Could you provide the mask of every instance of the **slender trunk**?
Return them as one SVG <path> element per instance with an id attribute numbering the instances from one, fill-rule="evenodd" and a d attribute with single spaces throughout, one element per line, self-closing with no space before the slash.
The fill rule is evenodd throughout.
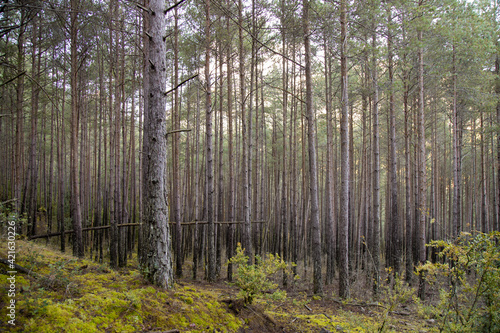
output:
<path id="1" fill-rule="evenodd" d="M 326 250 L 327 258 L 326 280 L 326 284 L 330 284 L 333 283 L 335 270 L 334 269 L 334 234 L 333 230 L 334 226 L 334 211 L 333 202 L 334 198 L 333 185 L 333 145 L 332 110 L 330 97 L 331 91 L 330 87 L 331 65 L 329 47 L 325 37 L 325 94 L 327 122 L 327 152 L 326 197 L 327 211 L 325 227 Z"/>
<path id="2" fill-rule="evenodd" d="M 195 139 L 195 184 L 194 183 L 195 191 L 194 197 L 195 202 L 194 205 L 195 219 L 194 236 L 193 271 L 193 279 L 197 279 L 197 270 L 200 262 L 199 255 L 200 242 L 199 229 L 197 222 L 200 218 L 199 206 L 200 190 L 200 127 L 200 92 L 198 88 L 197 93 L 196 119 L 196 123 L 195 128 L 196 132 Z"/>
<path id="3" fill-rule="evenodd" d="M 217 211 L 218 221 L 224 221 L 224 192 L 223 188 L 224 184 L 223 169 L 223 154 L 224 150 L 223 145 L 223 125 L 224 121 L 223 112 L 223 87 L 222 80 L 220 80 L 219 91 L 219 126 L 218 131 L 219 135 L 218 140 L 219 140 L 218 157 L 219 161 L 218 166 L 218 180 L 217 184 L 218 188 L 217 193 L 218 197 L 217 202 Z M 216 264 L 216 271 L 217 275 L 219 277 L 222 263 L 222 225 L 217 225 Z M 222 77 L 223 67 L 223 57 L 222 54 L 219 58 L 219 64 L 220 74 Z M 222 50 L 222 46 L 219 44 L 219 50 Z"/>
<path id="4" fill-rule="evenodd" d="M 70 173 L 71 195 L 71 215 L 74 233 L 73 234 L 73 254 L 81 258 L 84 254 L 82 234 L 82 229 L 80 197 L 79 182 L 77 178 L 78 172 L 78 150 L 77 145 L 78 137 L 79 107 L 78 94 L 79 90 L 78 83 L 78 53 L 77 48 L 78 40 L 78 13 L 80 4 L 79 0 L 71 0 L 71 22 L 70 26 L 71 48 L 71 126 L 70 149 Z"/>
<path id="5" fill-rule="evenodd" d="M 283 260 L 287 261 L 288 259 L 289 226 L 287 216 L 287 165 L 286 159 L 287 153 L 286 147 L 287 127 L 288 90 L 287 61 L 284 57 L 282 60 L 282 79 L 283 83 L 282 102 L 283 129 L 282 134 L 282 157 L 283 165 L 281 179 L 281 217 L 280 215 L 282 226 L 282 254 Z M 284 19 L 282 19 L 282 40 L 283 54 L 287 55 L 286 40 L 286 32 Z M 287 286 L 288 282 L 288 278 L 285 271 L 283 274 L 283 286 Z M 281 0 L 282 11 L 282 15 L 284 15 L 285 7 L 285 2 Z"/>
<path id="6" fill-rule="evenodd" d="M 481 130 L 480 137 L 481 141 L 480 145 L 481 167 L 481 184 L 480 186 L 482 190 L 481 195 L 481 230 L 484 234 L 489 232 L 488 210 L 487 197 L 487 187 L 486 170 L 485 159 L 486 159 L 484 147 L 485 143 L 484 132 L 484 119 L 483 112 L 481 109 L 480 114 L 480 126 Z"/>
<path id="7" fill-rule="evenodd" d="M 339 247 L 339 296 L 344 299 L 349 298 L 350 294 L 348 261 L 349 255 L 348 250 L 349 246 L 348 242 L 349 226 L 349 185 L 350 181 L 349 166 L 349 116 L 347 58 L 346 54 L 347 32 L 347 7 L 346 0 L 341 0 L 340 7 L 340 20 L 341 30 L 340 47 L 341 69 L 341 118 L 340 122 L 341 140 L 341 178 L 340 201 L 340 209 L 338 237 Z"/>
<path id="8" fill-rule="evenodd" d="M 172 174 L 173 184 L 172 192 L 174 220 L 176 224 L 175 243 L 176 270 L 175 274 L 177 278 L 182 277 L 182 265 L 183 261 L 182 252 L 182 235 L 180 197 L 179 170 L 179 133 L 174 133 L 172 135 L 173 149 Z M 178 42 L 179 38 L 178 17 L 178 10 L 176 6 L 174 13 L 174 87 L 178 87 L 179 75 L 179 49 Z M 173 129 L 176 130 L 180 128 L 180 122 L 179 93 L 178 89 L 175 89 L 174 94 L 174 105 L 173 116 L 174 120 L 173 125 Z"/>
<path id="9" fill-rule="evenodd" d="M 372 252 L 374 267 L 374 272 L 373 291 L 376 296 L 378 293 L 380 282 L 380 147 L 379 114 L 379 110 L 378 106 L 379 102 L 378 79 L 378 75 L 376 59 L 376 34 L 374 30 L 372 38 L 372 47 L 373 51 L 372 66 L 373 104 L 372 110 L 373 140 L 373 204 L 373 213 L 372 211 L 373 222 L 372 226 L 373 230 L 373 245 Z"/>
<path id="10" fill-rule="evenodd" d="M 497 136 L 497 179 L 497 194 L 496 192 L 497 197 L 496 224 L 496 229 L 494 230 L 500 231 L 500 132 Z M 495 64 L 495 70 L 497 78 L 495 84 L 495 91 L 498 99 L 496 107 L 496 118 L 497 126 L 500 126 L 500 54 L 497 54 Z M 497 51 L 499 47 L 500 49 L 500 46 L 497 46 Z"/>
<path id="11" fill-rule="evenodd" d="M 206 203 L 208 227 L 208 260 L 207 281 L 215 281 L 216 277 L 216 266 L 214 224 L 214 186 L 213 155 L 212 110 L 210 72 L 210 55 L 211 51 L 210 46 L 210 27 L 211 23 L 210 16 L 210 0 L 205 0 L 205 35 L 206 39 L 205 62 L 205 87 L 206 129 L 206 186 L 207 196 Z"/>
<path id="12" fill-rule="evenodd" d="M 304 31 L 305 67 L 306 101 L 307 126 L 308 132 L 308 145 L 310 184 L 311 215 L 312 243 L 313 274 L 314 294 L 323 294 L 321 250 L 321 234 L 319 216 L 318 189 L 316 138 L 316 126 L 312 92 L 311 59 L 310 34 L 309 21 L 309 0 L 303 0 L 304 11 L 303 16 Z"/>
<path id="13" fill-rule="evenodd" d="M 248 256 L 250 261 L 252 261 L 252 247 L 251 232 L 250 209 L 249 166 L 249 142 L 250 138 L 249 131 L 245 109 L 246 100 L 245 81 L 244 43 L 243 34 L 243 5 L 242 0 L 239 0 L 239 15 L 238 19 L 239 31 L 239 61 L 240 89 L 241 116 L 242 122 L 242 152 L 243 150 L 242 157 L 243 183 L 243 220 L 244 218 L 242 246 L 245 250 L 245 254 Z"/>
<path id="14" fill-rule="evenodd" d="M 402 230 L 399 219 L 398 200 L 397 166 L 396 141 L 396 126 L 395 107 L 393 87 L 393 56 L 392 23 L 392 9 L 389 5 L 388 12 L 388 35 L 387 39 L 388 47 L 388 66 L 390 86 L 389 106 L 390 128 L 390 149 L 391 155 L 390 166 L 391 210 L 391 220 L 390 224 L 392 227 L 392 249 L 391 253 L 394 266 L 394 272 L 399 275 L 402 256 Z"/>
<path id="15" fill-rule="evenodd" d="M 453 236 L 456 237 L 460 234 L 461 230 L 461 155 L 460 134 L 461 130 L 459 127 L 461 123 L 457 99 L 457 83 L 456 62 L 455 47 L 453 44 L 453 55 L 452 59 L 453 67 L 453 71 L 452 75 L 453 81 L 453 151 L 453 215 L 452 224 Z"/>
<path id="16" fill-rule="evenodd" d="M 38 120 L 39 94 L 40 90 L 39 85 L 35 83 L 32 89 L 31 104 L 31 121 L 30 142 L 28 166 L 26 180 L 27 184 L 24 195 L 26 198 L 26 208 L 28 216 L 28 223 L 30 230 L 27 231 L 29 235 L 36 235 L 37 219 L 37 195 L 38 177 L 37 154 L 37 132 Z M 33 79 L 39 82 L 40 74 L 40 61 L 41 53 L 38 46 L 39 40 L 39 36 L 38 15 L 33 20 L 32 65 L 32 75 Z"/>
<path id="17" fill-rule="evenodd" d="M 23 128 L 24 122 L 23 106 L 24 96 L 24 75 L 20 75 L 17 80 L 16 89 L 16 106 L 15 149 L 13 170 L 14 186 L 14 197 L 16 199 L 16 208 L 19 212 L 21 208 L 22 177 L 24 166 L 24 132 Z M 23 73 L 25 65 L 25 34 L 26 28 L 25 24 L 26 16 L 26 9 L 23 5 L 21 8 L 20 29 L 17 42 L 17 68 L 19 73 Z"/>
<path id="18" fill-rule="evenodd" d="M 426 178 L 426 158 L 425 135 L 425 112 L 424 89 L 424 71 L 423 48 L 419 46 L 418 53 L 418 74 L 419 96 L 418 129 L 418 155 L 419 159 L 418 172 L 419 176 L 418 197 L 418 209 L 420 213 L 418 223 L 418 242 L 419 260 L 421 264 L 425 263 L 426 257 L 425 237 L 426 209 L 426 187 L 427 183 Z M 424 278 L 421 274 L 419 284 L 419 297 L 424 300 L 425 297 L 425 283 Z M 422 42 L 422 30 L 418 30 L 418 39 L 421 44 Z M 420 0 L 419 6 L 423 6 L 423 1 Z"/>
<path id="19" fill-rule="evenodd" d="M 234 190 L 235 192 L 234 178 L 233 133 L 233 108 L 232 110 L 233 103 L 232 70 L 232 64 L 231 57 L 232 51 L 231 44 L 229 41 L 228 46 L 226 64 L 227 62 L 227 104 L 228 126 L 228 153 L 229 175 L 229 187 L 227 203 L 229 208 L 228 213 L 228 221 L 233 221 L 235 217 Z M 234 254 L 234 224 L 229 224 L 228 230 L 227 247 L 227 257 L 232 258 Z M 232 264 L 228 264 L 227 273 L 227 277 L 229 281 L 232 281 L 232 276 L 233 268 Z M 230 21 L 228 17 L 227 22 L 227 30 L 230 31 Z"/>

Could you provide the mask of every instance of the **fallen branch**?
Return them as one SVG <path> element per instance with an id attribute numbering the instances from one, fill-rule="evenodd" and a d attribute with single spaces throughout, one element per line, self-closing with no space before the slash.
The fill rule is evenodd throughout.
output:
<path id="1" fill-rule="evenodd" d="M 364 307 L 365 306 L 373 306 L 380 307 L 385 309 L 387 308 L 383 305 L 376 303 L 345 303 L 341 301 L 336 299 L 331 299 L 335 302 L 341 305 L 350 306 Z"/>
<path id="2" fill-rule="evenodd" d="M 409 312 L 397 311 L 392 311 L 391 314 L 393 314 L 405 316 L 409 316 L 410 314 Z"/>
<path id="3" fill-rule="evenodd" d="M 36 235 L 29 237 L 29 240 L 37 239 L 42 238 L 49 238 L 51 237 L 60 236 L 62 232 L 56 232 L 52 233 L 40 235 Z M 109 224 L 104 226 L 90 227 L 82 228 L 82 232 L 85 231 L 90 231 L 108 229 L 112 227 Z M 192 221 L 190 222 L 181 222 L 182 226 L 190 225 L 203 224 L 208 224 L 208 221 Z M 244 223 L 244 221 L 217 221 L 213 224 L 240 224 Z M 126 223 L 122 224 L 118 224 L 117 227 L 122 228 L 120 227 L 138 226 L 142 225 L 142 223 Z M 251 223 L 264 223 L 267 221 L 261 220 L 259 221 L 251 221 Z M 70 234 L 74 232 L 74 230 L 68 230 L 63 232 L 65 234 Z M 176 222 L 170 221 L 169 224 L 176 224 Z"/>
<path id="4" fill-rule="evenodd" d="M 0 203 L 0 205 L 3 205 L 11 202 L 19 200 L 16 198 L 12 198 L 14 199 L 10 199 Z"/>
<path id="5" fill-rule="evenodd" d="M 39 277 L 37 276 L 39 275 L 32 271 L 17 264 L 13 263 L 12 263 L 6 259 L 2 258 L 0 258 L 0 263 L 4 264 L 10 268 L 13 266 L 11 265 L 13 265 L 16 272 L 19 272 L 24 273 L 30 275 L 34 275 L 32 276 Z M 10 269 L 13 271 L 15 270 Z"/>

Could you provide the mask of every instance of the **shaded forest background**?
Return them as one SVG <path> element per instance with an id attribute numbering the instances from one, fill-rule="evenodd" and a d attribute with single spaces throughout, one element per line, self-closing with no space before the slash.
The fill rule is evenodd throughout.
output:
<path id="1" fill-rule="evenodd" d="M 383 1 L 270 1 L 194 0 L 166 3 L 167 107 L 164 114 L 167 125 L 167 179 L 170 228 L 176 276 L 197 275 L 197 269 L 214 259 L 214 271 L 208 272 L 209 280 L 218 275 L 240 241 L 250 254 L 279 253 L 283 258 L 314 269 L 315 292 L 320 292 L 322 283 L 331 284 L 339 273 L 341 296 L 348 296 L 348 277 L 363 269 L 377 280 L 384 265 L 412 280 L 414 264 L 435 258 L 436 253 L 423 245 L 435 239 L 454 239 L 460 232 L 500 230 L 500 42 L 500 10 L 496 0 L 469 3 L 455 0 Z M 133 253 L 141 249 L 143 139 L 145 70 L 150 66 L 145 46 L 152 37 L 142 16 L 150 10 L 147 3 L 131 1 L 46 1 L 4 0 L 0 5 L 0 141 L 0 199 L 26 217 L 19 232 L 30 238 L 45 238 L 65 250 L 70 243 L 76 256 L 86 255 L 115 267 L 124 266 Z M 215 223 L 211 233 L 207 221 Z"/>

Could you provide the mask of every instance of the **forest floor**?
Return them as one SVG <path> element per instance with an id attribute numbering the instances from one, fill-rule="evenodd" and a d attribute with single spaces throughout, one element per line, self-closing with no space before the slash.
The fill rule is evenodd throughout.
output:
<path id="1" fill-rule="evenodd" d="M 325 289 L 325 297 L 311 296 L 309 286 L 299 280 L 287 292 L 287 296 L 273 300 L 264 296 L 256 299 L 252 305 L 244 305 L 238 294 L 237 288 L 222 280 L 213 284 L 187 278 L 178 280 L 171 290 L 161 290 L 146 283 L 137 269 L 136 259 L 129 260 L 127 267 L 116 270 L 89 260 L 78 259 L 38 243 L 16 240 L 16 263 L 30 272 L 15 272 L 16 295 L 2 292 L 0 300 L 0 331 L 26 332 L 263 332 L 438 332 L 434 319 L 426 318 L 411 299 L 401 304 L 394 304 L 395 298 L 390 296 L 391 288 L 387 288 L 387 299 L 382 298 L 377 302 L 370 300 L 371 290 L 359 283 L 353 285 L 353 300 L 341 301 L 334 297 L 333 289 Z M 5 291 L 9 291 L 9 283 L 13 282 L 8 265 L 0 264 L 0 275 Z M 11 299 L 15 300 L 14 321 L 8 316 Z M 0 257 L 7 258 L 7 250 L 2 246 Z"/>

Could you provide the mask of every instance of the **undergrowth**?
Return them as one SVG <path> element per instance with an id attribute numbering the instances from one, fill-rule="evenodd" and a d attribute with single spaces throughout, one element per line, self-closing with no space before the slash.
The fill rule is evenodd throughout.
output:
<path id="1" fill-rule="evenodd" d="M 456 240 L 450 241 L 439 240 L 431 242 L 428 246 L 438 249 L 439 253 L 439 261 L 435 263 L 428 262 L 418 268 L 420 272 L 425 272 L 426 279 L 437 291 L 439 299 L 435 306 L 427 308 L 427 313 L 439 321 L 440 331 L 449 332 L 500 332 L 500 233 L 496 231 L 488 234 L 477 232 L 473 234 L 469 233 L 462 233 Z"/>
<path id="2" fill-rule="evenodd" d="M 29 274 L 18 272 L 16 276 L 16 326 L 11 326 L 6 322 L 8 298 L 6 293 L 0 293 L 0 331 L 30 332 L 141 332 L 177 330 L 184 332 L 263 332 L 253 324 L 259 320 L 268 327 L 266 332 L 317 332 L 324 331 L 361 332 L 390 331 L 407 332 L 421 331 L 432 332 L 433 328 L 417 317 L 401 318 L 395 317 L 394 310 L 399 302 L 408 297 L 408 289 L 397 281 L 387 285 L 385 297 L 380 306 L 351 300 L 337 301 L 331 290 L 320 298 L 294 289 L 308 290 L 307 282 L 300 280 L 287 290 L 292 292 L 292 296 L 277 287 L 283 270 L 291 276 L 291 267 L 278 256 L 267 255 L 250 266 L 241 246 L 232 262 L 239 266 L 235 271 L 235 289 L 226 283 L 210 284 L 197 281 L 180 280 L 171 290 L 162 290 L 148 284 L 142 277 L 133 259 L 125 269 L 113 270 L 105 265 L 83 259 L 78 259 L 36 242 L 30 242 L 17 238 L 16 243 L 16 264 L 25 268 Z M 226 302 L 228 296 L 236 300 L 238 291 L 247 303 L 241 313 L 235 313 Z M 8 276 L 6 267 L 0 264 L 0 278 L 4 284 Z M 3 244 L 0 250 L 0 257 L 5 258 L 8 251 Z M 2 225 L 8 216 L 4 214 L 0 218 Z"/>

